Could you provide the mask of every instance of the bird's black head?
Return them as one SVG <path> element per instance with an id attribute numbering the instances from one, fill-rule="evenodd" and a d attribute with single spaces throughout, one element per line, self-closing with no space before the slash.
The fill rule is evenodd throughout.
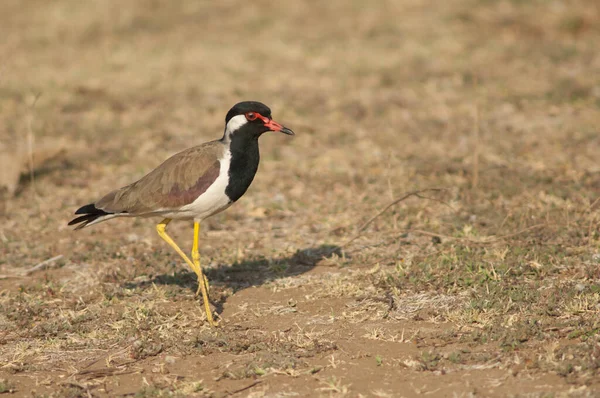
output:
<path id="1" fill-rule="evenodd" d="M 226 115 L 225 139 L 229 139 L 234 135 L 242 134 L 258 138 L 262 134 L 268 131 L 276 131 L 290 135 L 294 135 L 293 131 L 272 120 L 270 108 L 260 102 L 252 101 L 244 101 L 233 106 Z"/>

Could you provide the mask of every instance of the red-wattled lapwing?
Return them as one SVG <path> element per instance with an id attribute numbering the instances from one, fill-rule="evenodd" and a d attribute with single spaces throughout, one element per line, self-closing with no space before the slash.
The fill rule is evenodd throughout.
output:
<path id="1" fill-rule="evenodd" d="M 259 102 L 248 101 L 236 104 L 227 114 L 224 134 L 221 139 L 205 143 L 185 150 L 172 156 L 151 172 L 136 182 L 109 193 L 97 201 L 79 208 L 75 213 L 82 215 L 69 222 L 69 226 L 77 224 L 76 230 L 117 217 L 144 217 L 155 216 L 164 218 L 156 227 L 158 233 L 185 261 L 197 275 L 199 286 L 196 294 L 202 293 L 208 322 L 215 326 L 208 300 L 208 281 L 202 271 L 198 249 L 200 222 L 206 218 L 224 210 L 243 195 L 250 185 L 258 168 L 259 158 L 258 137 L 269 130 L 294 135 L 293 131 L 272 120 L 271 111 L 267 106 Z M 194 236 L 191 261 L 166 232 L 167 225 L 173 219 L 194 221 Z"/>

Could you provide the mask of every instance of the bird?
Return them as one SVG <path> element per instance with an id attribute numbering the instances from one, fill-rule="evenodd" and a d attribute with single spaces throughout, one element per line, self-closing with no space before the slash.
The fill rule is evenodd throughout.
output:
<path id="1" fill-rule="evenodd" d="M 156 225 L 157 234 L 174 249 L 197 275 L 198 285 L 196 296 L 201 292 L 208 323 L 212 326 L 216 326 L 209 304 L 209 284 L 200 264 L 199 243 L 200 223 L 205 219 L 223 211 L 243 196 L 253 181 L 259 165 L 259 151 L 258 138 L 264 133 L 270 131 L 294 135 L 292 130 L 274 121 L 269 107 L 258 101 L 245 101 L 235 104 L 226 114 L 223 138 L 188 148 L 170 157 L 142 178 L 128 185 L 110 192 L 94 202 L 81 207 L 74 214 L 79 216 L 68 222 L 77 230 L 119 217 L 159 217 L 163 220 Z M 167 233 L 167 225 L 173 220 L 193 220 L 194 231 L 191 260 Z"/>

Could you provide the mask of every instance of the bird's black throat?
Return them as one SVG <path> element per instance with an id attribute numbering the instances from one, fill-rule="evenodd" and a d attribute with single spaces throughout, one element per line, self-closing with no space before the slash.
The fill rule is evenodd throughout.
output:
<path id="1" fill-rule="evenodd" d="M 231 139 L 230 144 L 230 154 L 231 152 L 230 164 L 228 173 L 229 179 L 225 192 L 232 202 L 236 201 L 245 193 L 252 182 L 258 168 L 260 156 L 259 157 L 258 135 L 250 134 L 234 134 Z"/>

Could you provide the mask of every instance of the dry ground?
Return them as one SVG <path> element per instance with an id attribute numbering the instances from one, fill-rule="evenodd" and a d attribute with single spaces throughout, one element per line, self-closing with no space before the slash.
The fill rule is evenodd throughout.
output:
<path id="1" fill-rule="evenodd" d="M 3 0 L 0 4 L 0 148 L 4 172 L 26 170 L 31 151 L 36 173 L 24 172 L 18 186 L 5 188 L 0 218 L 0 391 L 19 396 L 215 396 L 365 396 L 388 397 L 411 396 L 600 396 L 600 7 L 597 1 L 422 0 L 269 2 L 265 1 L 81 1 Z M 207 327 L 192 273 L 155 233 L 153 220 L 117 220 L 75 233 L 65 225 L 75 209 L 111 189 L 134 181 L 175 151 L 221 136 L 224 115 L 231 105 L 242 99 L 258 99 L 272 106 L 275 118 L 298 132 L 294 139 L 273 134 L 261 138 L 262 163 L 252 188 L 237 205 L 204 223 L 201 249 L 222 327 Z M 362 229 L 363 224 L 406 192 L 428 188 L 444 188 L 400 201 Z M 191 223 L 178 223 L 170 229 L 185 248 L 191 247 Z"/>

